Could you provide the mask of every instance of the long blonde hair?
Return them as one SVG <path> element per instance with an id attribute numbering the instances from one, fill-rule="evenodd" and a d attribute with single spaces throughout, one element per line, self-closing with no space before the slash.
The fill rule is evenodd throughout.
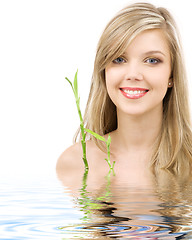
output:
<path id="1" fill-rule="evenodd" d="M 94 69 L 90 92 L 84 116 L 86 127 L 99 134 L 104 135 L 117 129 L 117 118 L 116 107 L 110 99 L 106 89 L 105 78 L 105 68 L 111 61 L 123 54 L 132 40 L 140 33 L 146 30 L 153 29 L 163 29 L 168 42 L 170 50 L 172 67 L 172 71 L 173 87 L 168 89 L 163 102 L 163 117 L 162 130 L 154 150 L 152 158 L 152 165 L 161 168 L 171 168 L 177 170 L 184 166 L 189 165 L 192 159 L 192 137 L 189 107 L 187 82 L 182 52 L 178 30 L 174 20 L 170 13 L 164 8 L 157 8 L 151 4 L 147 3 L 135 3 L 121 10 L 106 26 L 98 44 L 95 60 Z M 96 139 L 90 136 L 102 150 L 103 148 L 100 142 Z"/>

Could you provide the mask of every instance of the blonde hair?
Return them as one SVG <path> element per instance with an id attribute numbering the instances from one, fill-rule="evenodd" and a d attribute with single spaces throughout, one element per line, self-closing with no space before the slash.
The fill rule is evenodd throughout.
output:
<path id="1" fill-rule="evenodd" d="M 85 119 L 86 127 L 99 134 L 104 135 L 117 129 L 117 118 L 116 107 L 111 100 L 107 92 L 105 81 L 105 69 L 108 64 L 119 56 L 123 54 L 133 39 L 140 33 L 146 30 L 155 29 L 160 29 L 164 32 L 168 42 L 171 56 L 173 87 L 168 89 L 163 102 L 163 117 L 162 130 L 154 150 L 152 158 L 152 165 L 161 168 L 171 168 L 177 170 L 184 166 L 189 165 L 192 159 L 192 137 L 187 87 L 187 82 L 179 35 L 175 22 L 170 13 L 164 8 L 157 8 L 151 4 L 147 3 L 135 3 L 121 10 L 107 25 L 99 41 L 96 54 L 93 74 L 90 92 L 85 112 Z M 96 139 L 90 136 L 102 150 L 102 144 Z"/>

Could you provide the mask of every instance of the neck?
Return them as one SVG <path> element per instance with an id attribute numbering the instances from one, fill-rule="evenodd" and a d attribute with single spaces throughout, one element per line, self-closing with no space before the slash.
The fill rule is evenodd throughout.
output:
<path id="1" fill-rule="evenodd" d="M 116 135 L 115 137 L 117 141 L 116 144 L 122 148 L 129 150 L 145 149 L 150 148 L 153 146 L 160 132 L 162 124 L 162 112 L 158 114 L 154 112 L 155 113 L 151 113 L 140 116 L 132 116 L 122 113 L 117 113 L 118 119 L 118 125 L 117 130 L 113 133 Z"/>

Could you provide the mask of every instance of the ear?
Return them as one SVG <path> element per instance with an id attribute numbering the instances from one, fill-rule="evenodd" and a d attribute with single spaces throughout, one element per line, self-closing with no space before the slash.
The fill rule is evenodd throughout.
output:
<path id="1" fill-rule="evenodd" d="M 169 88 L 173 87 L 173 79 L 171 77 L 168 82 L 168 88 Z"/>

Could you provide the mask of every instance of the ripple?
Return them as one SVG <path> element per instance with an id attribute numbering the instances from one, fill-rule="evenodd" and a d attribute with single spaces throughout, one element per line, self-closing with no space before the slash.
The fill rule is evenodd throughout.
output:
<path id="1" fill-rule="evenodd" d="M 110 224 L 106 225 L 98 224 L 93 225 L 87 224 L 81 224 L 77 225 L 65 227 L 63 227 L 59 228 L 63 231 L 64 235 L 67 233 L 71 240 L 75 235 L 75 238 L 89 239 L 93 239 L 105 237 L 123 239 L 160 239 L 158 240 L 165 239 L 185 239 L 181 237 L 186 235 L 185 234 L 184 232 L 180 233 L 171 233 L 171 226 L 165 225 L 138 225 L 116 224 Z"/>
<path id="2" fill-rule="evenodd" d="M 58 184 L 50 186 L 47 182 L 45 186 L 41 183 L 36 186 L 35 185 L 31 186 L 13 184 L 11 185 L 1 185 L 2 195 L 0 195 L 0 239 L 19 240 L 26 239 L 24 240 L 31 239 L 62 240 L 62 234 L 58 227 L 58 226 L 63 225 L 78 223 L 80 222 L 80 217 L 82 217 L 82 213 L 75 209 L 67 190 L 64 192 L 62 187 Z"/>
<path id="3" fill-rule="evenodd" d="M 85 201 L 76 206 L 73 200 L 69 195 L 68 189 L 63 189 L 58 184 L 50 186 L 47 182 L 46 185 L 20 186 L 7 186 L 2 189 L 2 194 L 0 197 L 0 239 L 9 240 L 32 240 L 36 239 L 41 240 L 81 239 L 105 239 L 109 238 L 128 239 L 190 239 L 185 236 L 192 230 L 191 225 L 185 224 L 190 222 L 191 216 L 190 211 L 186 211 L 186 215 L 183 215 L 184 222 L 179 221 L 179 216 L 172 217 L 165 214 L 170 206 L 161 206 L 158 210 L 161 214 L 151 211 L 150 207 L 150 201 L 146 204 L 139 202 L 124 202 L 119 211 L 117 205 L 111 202 L 102 201 L 87 197 Z M 137 214 L 132 210 L 134 206 L 139 206 L 139 209 L 149 209 L 145 214 Z M 124 215 L 131 217 L 124 217 Z"/>

